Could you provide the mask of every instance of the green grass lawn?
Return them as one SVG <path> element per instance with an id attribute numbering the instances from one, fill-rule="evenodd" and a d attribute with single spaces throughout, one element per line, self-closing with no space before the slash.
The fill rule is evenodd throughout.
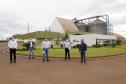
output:
<path id="1" fill-rule="evenodd" d="M 87 57 L 96 57 L 107 56 L 119 54 L 124 53 L 126 53 L 126 44 L 122 44 L 124 45 L 117 46 L 113 48 L 112 47 L 108 47 L 94 48 L 88 48 L 86 54 Z M 54 48 L 49 49 L 49 57 L 64 57 L 64 53 L 65 55 L 64 51 L 65 52 L 63 48 L 61 48 L 58 46 L 54 46 Z M 80 57 L 80 52 L 79 54 L 78 48 L 72 48 L 70 52 L 71 53 L 71 57 Z M 42 56 L 42 51 L 40 46 L 36 48 L 35 53 L 36 56 Z M 29 51 L 17 51 L 18 54 L 26 54 L 27 56 L 28 52 Z"/>

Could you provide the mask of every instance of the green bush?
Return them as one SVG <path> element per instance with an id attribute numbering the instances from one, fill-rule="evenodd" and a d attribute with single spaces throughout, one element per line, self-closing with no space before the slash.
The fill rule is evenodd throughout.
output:
<path id="1" fill-rule="evenodd" d="M 99 48 L 97 47 L 102 47 L 102 45 L 98 44 L 96 45 L 92 45 L 92 47 Z"/>
<path id="2" fill-rule="evenodd" d="M 121 45 L 122 41 L 121 40 L 117 40 L 117 45 Z"/>

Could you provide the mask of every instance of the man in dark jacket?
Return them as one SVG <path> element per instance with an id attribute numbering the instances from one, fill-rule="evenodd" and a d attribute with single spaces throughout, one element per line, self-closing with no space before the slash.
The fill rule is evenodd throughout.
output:
<path id="1" fill-rule="evenodd" d="M 35 44 L 34 41 L 30 40 L 28 43 L 29 56 L 29 60 L 31 57 L 31 55 L 33 60 L 35 58 L 34 53 Z"/>
<path id="2" fill-rule="evenodd" d="M 81 57 L 81 63 L 86 63 L 86 59 L 85 54 L 87 49 L 87 45 L 85 44 L 83 39 L 82 38 L 81 43 L 79 46 L 79 49 Z"/>

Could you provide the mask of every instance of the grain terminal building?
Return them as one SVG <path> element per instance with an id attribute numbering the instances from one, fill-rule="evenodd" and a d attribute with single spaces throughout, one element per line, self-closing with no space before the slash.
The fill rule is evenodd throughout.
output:
<path id="1" fill-rule="evenodd" d="M 65 18 L 56 17 L 56 18 L 50 26 L 50 31 L 55 32 L 63 33 L 68 32 L 75 32 L 79 31 L 84 32 L 89 32 L 95 34 L 111 34 L 112 32 L 112 28 L 110 26 L 109 19 L 110 18 L 106 15 L 102 16 L 96 16 L 88 18 L 77 20 L 76 18 L 72 20 L 64 19 Z"/>
<path id="2" fill-rule="evenodd" d="M 88 32 L 91 34 L 85 35 L 69 35 L 69 40 L 72 42 L 76 40 L 77 41 L 81 41 L 79 40 L 84 39 L 89 46 L 91 46 L 97 44 L 96 40 L 97 41 L 99 42 L 97 43 L 102 43 L 100 44 L 104 43 L 104 42 L 109 40 L 112 44 L 112 42 L 116 42 L 117 39 L 116 36 L 111 35 L 112 31 L 112 30 L 109 25 L 110 23 L 109 24 L 109 20 L 108 16 L 104 15 L 106 16 L 97 16 L 84 19 L 77 20 L 76 18 L 72 20 L 64 19 L 65 18 L 56 17 L 52 24 L 50 26 L 50 31 L 53 32 L 58 32 L 62 34 L 65 34 L 65 32 L 77 32 L 79 31 L 84 32 Z"/>

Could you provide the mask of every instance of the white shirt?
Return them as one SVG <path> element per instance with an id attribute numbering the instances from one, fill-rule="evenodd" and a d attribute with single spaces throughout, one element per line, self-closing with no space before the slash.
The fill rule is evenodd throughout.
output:
<path id="1" fill-rule="evenodd" d="M 36 47 L 33 45 L 33 41 L 28 42 L 30 43 L 30 47 Z"/>
<path id="2" fill-rule="evenodd" d="M 33 47 L 33 45 L 31 41 L 30 43 L 30 47 Z"/>
<path id="3" fill-rule="evenodd" d="M 48 41 L 43 41 L 42 44 L 42 48 L 50 48 L 51 47 L 51 43 Z"/>
<path id="4" fill-rule="evenodd" d="M 70 48 L 70 42 L 66 41 L 64 43 L 64 48 Z"/>
<path id="5" fill-rule="evenodd" d="M 16 50 L 17 46 L 17 41 L 13 40 L 10 40 L 8 43 L 8 47 L 11 48 L 15 48 Z"/>

